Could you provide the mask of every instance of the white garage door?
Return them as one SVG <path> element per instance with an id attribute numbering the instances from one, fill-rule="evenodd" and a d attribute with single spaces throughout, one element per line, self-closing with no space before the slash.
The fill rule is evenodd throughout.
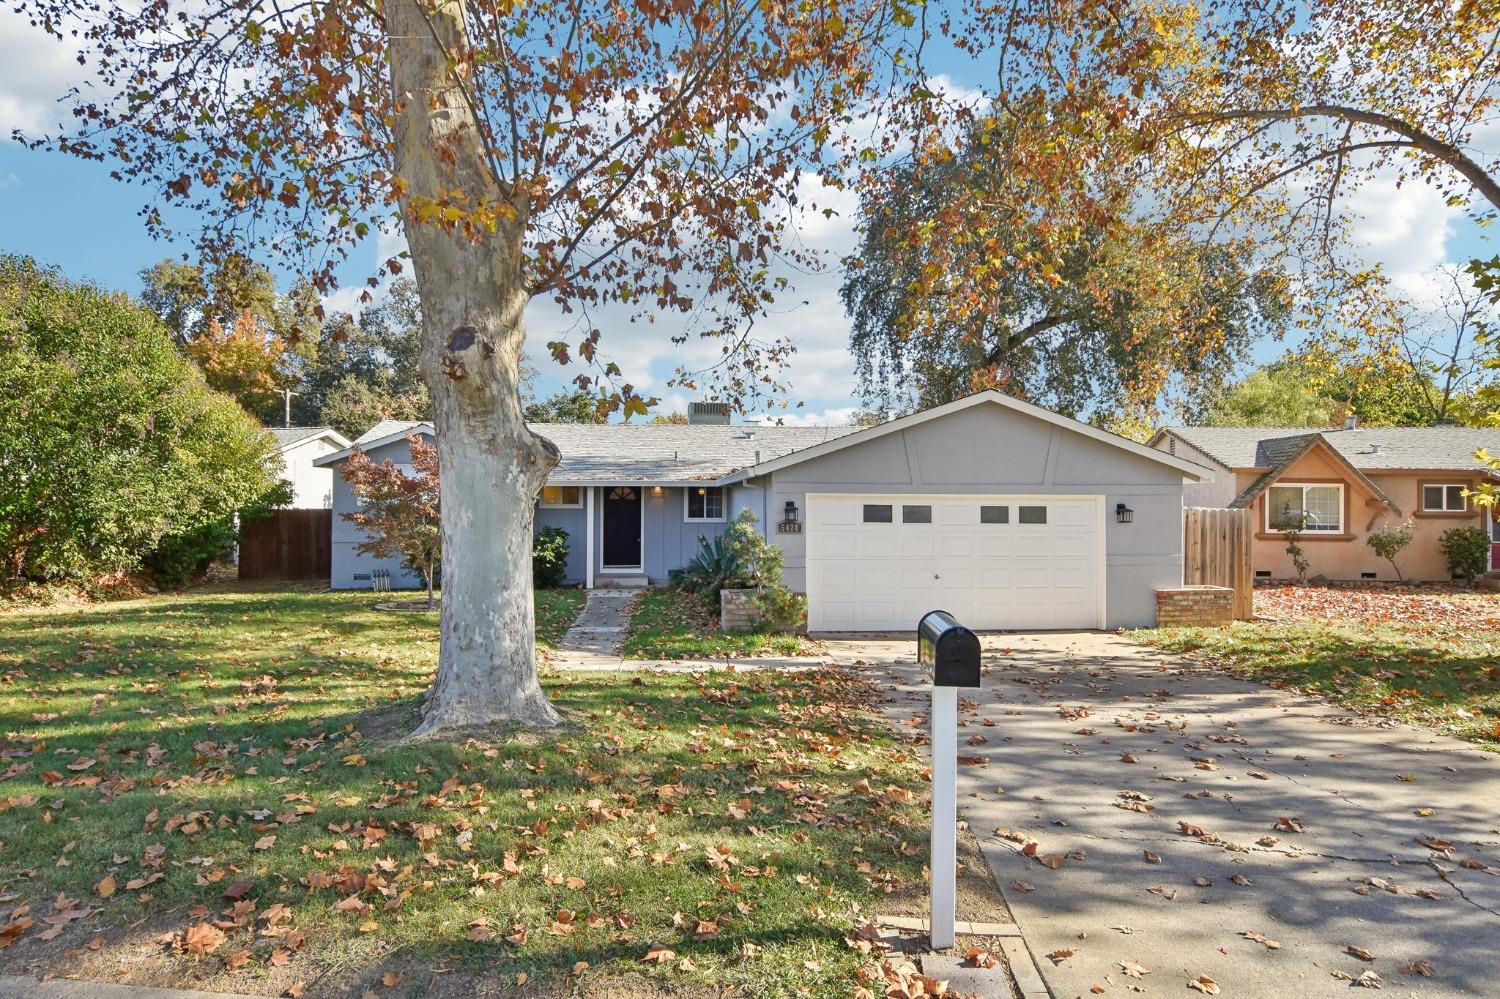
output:
<path id="1" fill-rule="evenodd" d="M 1074 498 L 997 496 L 951 497 L 811 494 L 807 501 L 807 581 L 810 631 L 912 630 L 925 612 L 943 608 L 974 629 L 1069 629 L 1103 627 L 1102 500 L 1096 497 Z"/>

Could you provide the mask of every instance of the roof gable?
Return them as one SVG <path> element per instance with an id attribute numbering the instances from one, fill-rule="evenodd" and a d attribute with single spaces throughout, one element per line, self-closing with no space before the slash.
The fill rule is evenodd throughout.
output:
<path id="1" fill-rule="evenodd" d="M 977 406 L 997 405 L 1045 423 L 1065 429 L 1156 463 L 1165 465 L 1194 480 L 1207 478 L 1210 470 L 1201 465 L 1053 412 L 992 389 L 983 391 L 946 404 L 860 430 L 842 437 L 744 469 L 736 478 L 740 479 L 767 474 L 832 453 L 843 448 L 865 443 Z"/>
<path id="2" fill-rule="evenodd" d="M 1322 454 L 1344 478 L 1355 483 L 1373 499 L 1391 509 L 1397 516 L 1401 516 L 1401 511 L 1391 498 L 1320 434 L 1314 433 L 1300 436 L 1276 439 L 1275 450 L 1280 459 L 1274 468 L 1258 477 L 1229 504 L 1231 508 L 1249 507 L 1263 493 L 1279 480 L 1299 481 L 1294 467 L 1306 457 L 1315 454 Z"/>

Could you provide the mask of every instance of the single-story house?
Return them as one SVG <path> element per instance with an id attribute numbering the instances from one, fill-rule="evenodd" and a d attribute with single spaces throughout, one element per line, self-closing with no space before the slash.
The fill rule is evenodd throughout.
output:
<path id="1" fill-rule="evenodd" d="M 1397 559 L 1407 580 L 1441 581 L 1450 576 L 1438 540 L 1451 527 L 1473 526 L 1490 532 L 1492 568 L 1500 569 L 1500 524 L 1463 494 L 1485 480 L 1486 473 L 1473 456 L 1480 447 L 1500 454 L 1500 429 L 1457 427 L 1360 427 L 1353 420 L 1343 428 L 1166 427 L 1150 441 L 1155 448 L 1207 467 L 1212 473 L 1184 488 L 1186 505 L 1253 509 L 1252 569 L 1259 578 L 1296 578 L 1286 546 L 1285 528 L 1306 521 L 1299 540 L 1310 566 L 1308 575 L 1337 580 L 1394 580 L 1393 568 L 1365 543 L 1372 530 L 1411 521 L 1414 541 Z"/>
<path id="2" fill-rule="evenodd" d="M 292 485 L 293 497 L 288 506 L 299 509 L 327 509 L 333 506 L 334 473 L 331 468 L 315 464 L 316 459 L 350 447 L 351 441 L 330 427 L 297 427 L 293 428 L 273 428 L 269 431 L 275 439 L 285 467 L 283 479 Z"/>
<path id="3" fill-rule="evenodd" d="M 1155 588 L 1181 586 L 1183 487 L 1212 473 L 1188 458 L 1151 448 L 991 390 L 869 428 L 730 425 L 727 406 L 694 402 L 687 425 L 535 425 L 562 453 L 537 505 L 536 527 L 559 526 L 571 536 L 568 580 L 586 586 L 662 583 L 743 510 L 752 510 L 763 533 L 786 550 L 785 584 L 808 596 L 811 631 L 910 630 L 925 611 L 942 607 L 972 627 L 986 629 L 1070 629 L 1149 625 L 1155 621 Z M 334 485 L 333 587 L 368 587 L 373 568 L 390 569 L 397 584 L 416 585 L 410 573 L 354 552 L 361 534 L 340 516 L 356 504 L 341 476 Z M 355 442 L 374 459 L 406 463 L 408 434 L 432 434 L 430 424 L 382 423 Z M 347 449 L 317 459 L 321 466 L 338 466 L 351 452 Z"/>

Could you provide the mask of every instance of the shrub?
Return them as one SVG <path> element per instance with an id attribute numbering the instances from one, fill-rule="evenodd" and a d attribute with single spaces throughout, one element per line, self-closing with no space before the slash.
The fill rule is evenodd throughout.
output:
<path id="1" fill-rule="evenodd" d="M 1300 582 L 1305 583 L 1310 564 L 1300 543 L 1302 531 L 1301 526 L 1289 526 L 1283 529 L 1283 536 L 1286 542 L 1285 550 L 1291 560 Z"/>
<path id="2" fill-rule="evenodd" d="M 166 539 L 227 522 L 232 512 L 273 488 L 282 473 L 274 442 L 232 399 L 211 391 L 191 364 L 180 356 L 168 332 L 153 315 L 124 296 L 65 281 L 58 273 L 26 259 L 0 256 L 0 405 L 0 565 L 0 586 L 17 579 L 85 582 L 97 575 L 135 570 Z"/>
<path id="3" fill-rule="evenodd" d="M 1446 530 L 1440 538 L 1440 546 L 1446 558 L 1451 578 L 1469 581 L 1485 573 L 1488 569 L 1491 541 L 1484 530 L 1472 527 L 1463 527 Z"/>
<path id="4" fill-rule="evenodd" d="M 342 473 L 360 504 L 359 510 L 339 515 L 366 532 L 367 538 L 355 546 L 357 552 L 382 558 L 401 557 L 403 566 L 419 574 L 426 585 L 428 609 L 434 607 L 434 590 L 442 559 L 439 458 L 436 446 L 413 432 L 407 439 L 412 468 L 409 473 L 388 459 L 377 465 L 358 447 L 350 454 Z"/>
<path id="5" fill-rule="evenodd" d="M 555 588 L 561 586 L 566 574 L 566 565 L 570 548 L 568 532 L 558 527 L 549 526 L 537 533 L 533 541 L 533 585 L 538 588 Z"/>
<path id="6" fill-rule="evenodd" d="M 1409 522 L 1396 526 L 1384 526 L 1370 533 L 1366 539 L 1367 545 L 1380 557 L 1388 561 L 1392 566 L 1398 581 L 1404 581 L 1404 577 L 1396 561 L 1397 556 L 1413 541 L 1413 525 Z"/>
<path id="7" fill-rule="evenodd" d="M 726 535 L 709 539 L 699 538 L 700 549 L 697 554 L 680 568 L 674 570 L 668 575 L 672 585 L 684 591 L 696 594 L 707 601 L 716 602 L 722 589 L 744 588 L 751 585 L 737 551 L 731 547 Z"/>

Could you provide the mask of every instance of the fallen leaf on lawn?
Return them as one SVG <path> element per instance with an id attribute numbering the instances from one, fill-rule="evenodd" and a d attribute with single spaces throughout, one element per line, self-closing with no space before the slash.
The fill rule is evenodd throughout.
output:
<path id="1" fill-rule="evenodd" d="M 1424 977 L 1430 977 L 1434 974 L 1434 970 L 1431 964 L 1425 960 L 1417 960 L 1409 964 L 1400 968 L 1399 971 L 1406 974 L 1413 974 L 1420 975 Z"/>
<path id="2" fill-rule="evenodd" d="M 276 835 L 267 835 L 258 839 L 253 847 L 257 850 L 267 850 L 274 846 L 277 840 Z"/>
<path id="3" fill-rule="evenodd" d="M 248 950 L 240 950 L 228 955 L 225 959 L 225 969 L 232 972 L 249 963 L 253 954 Z"/>
<path id="4" fill-rule="evenodd" d="M 402 984 L 405 978 L 404 972 L 389 970 L 382 975 L 382 983 L 387 987 L 394 987 Z"/>
<path id="5" fill-rule="evenodd" d="M 95 892 L 102 898 L 109 899 L 115 892 L 117 887 L 116 880 L 111 874 L 102 879 L 95 887 Z"/>
<path id="6" fill-rule="evenodd" d="M 182 950 L 188 954 L 199 955 L 209 953 L 218 948 L 226 940 L 226 935 L 216 927 L 207 923 L 196 923 L 186 929 L 181 940 Z"/>
<path id="7" fill-rule="evenodd" d="M 668 964 L 676 960 L 676 953 L 669 948 L 659 945 L 651 945 L 642 960 L 662 964 Z"/>
<path id="8" fill-rule="evenodd" d="M 1375 955 L 1367 950 L 1353 945 L 1347 945 L 1345 951 L 1349 954 L 1355 957 L 1368 962 L 1375 960 Z"/>
<path id="9" fill-rule="evenodd" d="M 1217 982 L 1209 976 L 1201 973 L 1198 977 L 1187 982 L 1187 987 L 1195 990 L 1207 995 L 1219 995 L 1221 990 Z"/>
<path id="10" fill-rule="evenodd" d="M 1304 832 L 1304 828 L 1299 817 L 1280 816 L 1274 827 L 1282 831 L 1297 833 Z"/>
<path id="11" fill-rule="evenodd" d="M 294 999 L 300 999 L 306 992 L 307 987 L 306 982 L 298 981 L 287 989 L 285 995 Z"/>

